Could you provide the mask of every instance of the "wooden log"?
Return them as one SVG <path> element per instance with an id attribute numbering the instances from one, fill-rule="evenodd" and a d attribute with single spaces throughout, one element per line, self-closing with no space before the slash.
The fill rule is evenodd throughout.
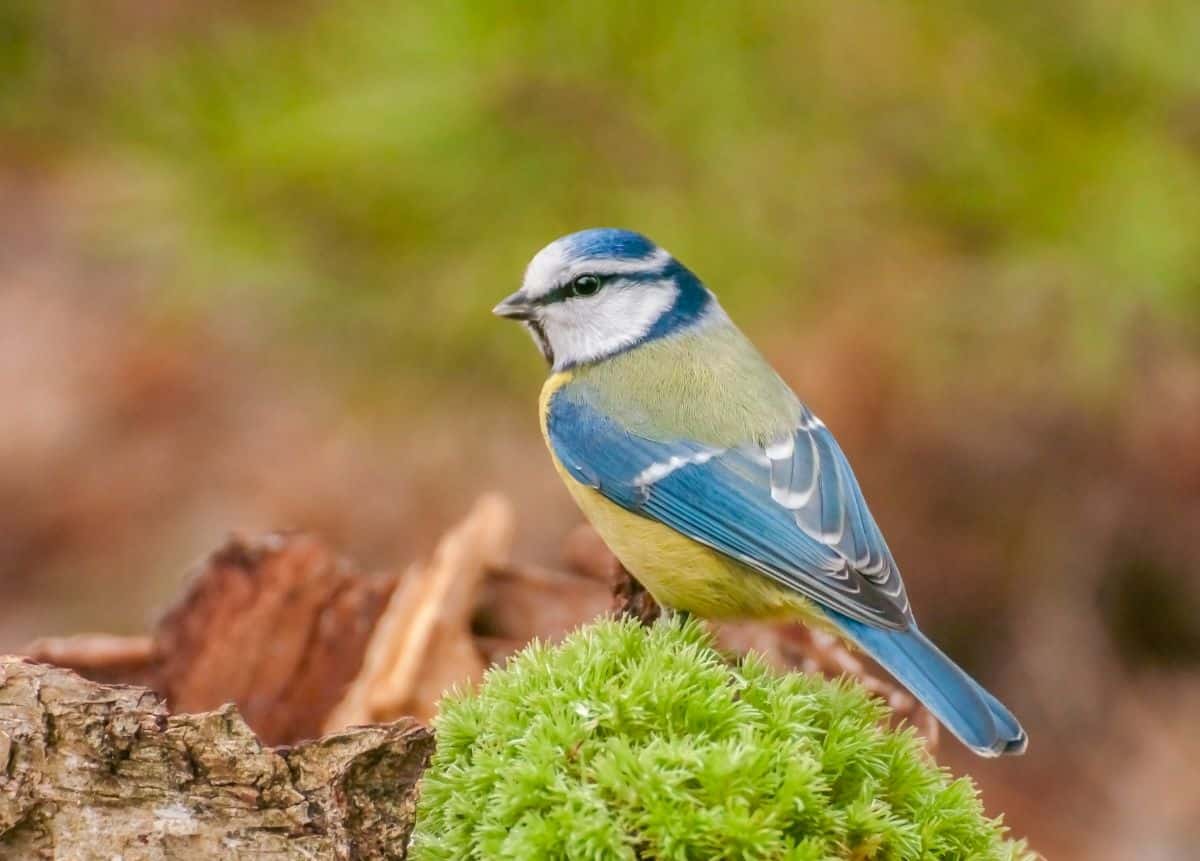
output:
<path id="1" fill-rule="evenodd" d="M 122 859 L 126 861 L 252 857 L 288 859 L 404 859 L 413 818 L 416 782 L 434 749 L 429 731 L 408 720 L 384 726 L 354 728 L 290 748 L 264 747 L 232 705 L 200 714 L 169 714 L 160 696 L 145 688 L 93 683 L 67 670 L 0 655 L 0 858 Z"/>
<path id="2" fill-rule="evenodd" d="M 488 569 L 507 565 L 516 518 L 510 502 L 499 495 L 484 495 L 460 524 L 443 536 L 428 563 L 411 567 L 397 586 L 372 633 L 359 672 L 335 708 L 324 718 L 326 732 L 350 725 L 390 720 L 402 714 L 429 721 L 443 692 L 455 684 L 473 684 L 481 678 L 487 666 L 471 635 L 471 619 L 476 608 L 478 589 Z"/>

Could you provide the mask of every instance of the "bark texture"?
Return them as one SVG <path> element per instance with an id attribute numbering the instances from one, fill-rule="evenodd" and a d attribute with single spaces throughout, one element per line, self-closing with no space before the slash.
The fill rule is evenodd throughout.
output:
<path id="1" fill-rule="evenodd" d="M 403 859 L 414 811 L 416 783 L 433 749 L 432 734 L 412 721 L 350 729 L 292 747 L 265 748 L 232 705 L 199 714 L 169 714 L 159 696 L 146 688 L 97 684 L 70 671 L 0 656 L 0 858 L 141 859 L 273 858 L 286 859 Z"/>

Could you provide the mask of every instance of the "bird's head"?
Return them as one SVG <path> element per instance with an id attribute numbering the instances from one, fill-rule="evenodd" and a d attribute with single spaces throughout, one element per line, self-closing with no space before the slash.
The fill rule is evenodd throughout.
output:
<path id="1" fill-rule="evenodd" d="M 596 228 L 567 235 L 546 246 L 529 262 L 521 289 L 496 306 L 494 314 L 523 322 L 555 371 L 607 358 L 651 340 L 674 334 L 699 323 L 720 310 L 713 296 L 687 268 L 645 236 L 622 229 Z"/>

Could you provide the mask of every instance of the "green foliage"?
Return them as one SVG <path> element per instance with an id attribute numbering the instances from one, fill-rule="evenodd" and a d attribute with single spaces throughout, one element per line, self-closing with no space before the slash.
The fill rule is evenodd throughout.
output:
<path id="1" fill-rule="evenodd" d="M 416 861 L 549 858 L 776 859 L 1025 859 L 1024 845 L 1005 840 L 999 823 L 984 816 L 973 785 L 966 777 L 954 780 L 928 758 L 911 730 L 900 732 L 881 727 L 886 708 L 854 684 L 795 674 L 777 675 L 752 656 L 736 668 L 725 663 L 700 624 L 662 622 L 648 631 L 632 621 L 604 621 L 574 634 L 558 647 L 533 644 L 500 670 L 492 671 L 478 693 L 452 695 L 443 702 L 437 723 L 438 749 L 423 782 L 413 851 Z"/>
<path id="2" fill-rule="evenodd" d="M 63 148 L 99 153 L 131 171 L 101 225 L 110 244 L 172 249 L 181 256 L 171 296 L 249 303 L 267 289 L 273 317 L 308 322 L 304 335 L 331 329 L 386 380 L 405 369 L 427 376 L 475 376 L 495 385 L 529 378 L 538 359 L 525 343 L 488 319 L 487 309 L 514 286 L 527 256 L 558 233 L 600 223 L 639 227 L 703 273 L 742 323 L 788 343 L 837 304 L 895 282 L 911 297 L 894 327 L 902 353 L 986 385 L 979 375 L 1002 367 L 1000 382 L 1103 369 L 1120 342 L 1113 329 L 1136 308 L 1200 322 L 1200 166 L 1196 117 L 1200 4 L 1185 0 L 1144 5 L 1078 0 L 1046 6 L 948 0 L 922 4 L 608 2 L 416 4 L 394 0 L 300 5 L 286 14 L 212 12 L 202 25 L 146 39 L 130 21 L 109 24 L 105 5 L 76 4 L 71 15 L 45 15 L 42 4 L 21 0 L 0 17 L 1 125 L 50 134 Z M 868 300 L 858 313 L 881 313 Z"/>

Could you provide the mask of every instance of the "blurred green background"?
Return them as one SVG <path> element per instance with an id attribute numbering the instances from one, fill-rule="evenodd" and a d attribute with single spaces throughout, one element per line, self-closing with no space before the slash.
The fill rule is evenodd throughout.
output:
<path id="1" fill-rule="evenodd" d="M 1200 130 L 1200 5 L 1193 2 L 671 3 L 280 3 L 0 0 L 0 588 L 0 649 L 39 634 L 83 629 L 138 630 L 179 589 L 179 571 L 231 530 L 295 526 L 318 530 L 371 566 L 398 566 L 424 550 L 483 487 L 508 491 L 523 510 L 522 553 L 547 560 L 576 517 L 541 451 L 532 409 L 542 366 L 528 339 L 487 312 L 518 283 L 525 260 L 555 236 L 588 226 L 623 225 L 651 235 L 697 271 L 843 441 L 910 583 L 923 624 L 1028 719 L 1031 755 L 1018 765 L 967 764 L 985 785 L 985 798 L 1051 858 L 1179 858 L 1195 842 L 1200 788 L 1179 769 L 1200 700 Z"/>
<path id="2" fill-rule="evenodd" d="M 1200 15 L 1193 3 L 1070 2 L 1023 10 L 1004 3 L 861 4 L 603 3 L 470 3 L 436 7 L 410 3 L 252 4 L 249 10 L 177 3 L 6 3 L 0 115 L 12 146 L 54 161 L 86 154 L 106 161 L 115 197 L 93 237 L 114 255 L 169 247 L 179 259 L 164 300 L 266 302 L 291 325 L 354 331 L 352 358 L 370 369 L 461 377 L 465 367 L 510 388 L 533 368 L 530 352 L 478 311 L 513 284 L 531 251 L 565 230 L 596 224 L 632 225 L 659 238 L 706 275 L 736 315 L 752 327 L 784 319 L 797 339 L 851 288 L 866 258 L 956 273 L 905 322 L 928 360 L 976 361 L 985 375 L 997 356 L 980 356 L 978 335 L 1011 365 L 1021 337 L 1062 339 L 1061 371 L 1072 385 L 1091 386 L 1120 359 L 1120 322 L 1137 309 L 1196 327 L 1200 314 L 1200 104 L 1196 90 Z"/>

